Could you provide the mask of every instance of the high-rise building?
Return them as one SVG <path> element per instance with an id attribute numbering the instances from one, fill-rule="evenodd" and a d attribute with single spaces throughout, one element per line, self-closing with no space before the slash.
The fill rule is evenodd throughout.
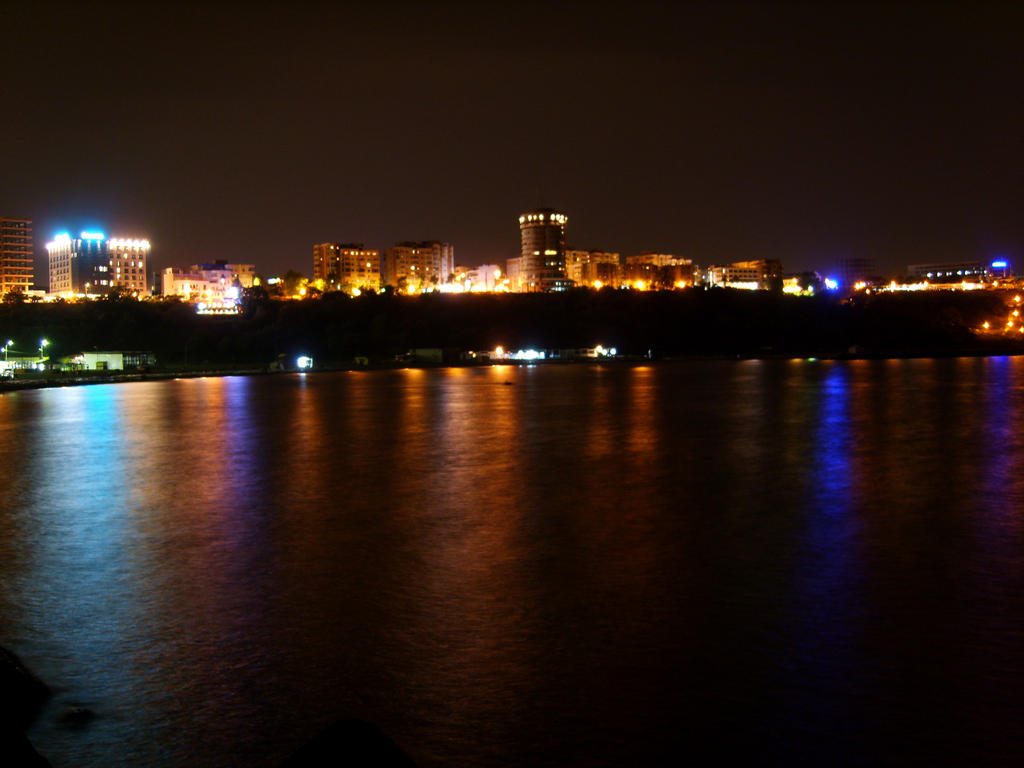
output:
<path id="1" fill-rule="evenodd" d="M 148 289 L 147 263 L 151 246 L 147 239 L 115 237 L 108 239 L 100 232 L 85 231 L 75 238 L 64 232 L 46 245 L 49 258 L 50 294 L 105 294 L 116 288 L 135 294 L 145 294 Z"/>
<path id="2" fill-rule="evenodd" d="M 453 248 L 450 244 L 437 241 L 425 241 L 423 242 L 400 242 L 385 252 L 382 267 L 382 278 L 384 283 L 403 290 L 417 292 L 430 289 L 449 282 L 454 278 L 454 261 Z"/>
<path id="3" fill-rule="evenodd" d="M 323 281 L 324 290 L 342 290 L 348 292 L 356 290 L 367 290 L 378 291 L 381 285 L 381 268 L 379 251 L 367 248 L 361 243 L 347 243 L 330 242 L 313 245 L 314 281 Z"/>
<path id="4" fill-rule="evenodd" d="M 26 293 L 33 282 L 33 265 L 32 220 L 23 218 L 0 217 L 0 295 L 15 292 Z"/>
<path id="5" fill-rule="evenodd" d="M 565 248 L 567 216 L 549 208 L 529 210 L 519 217 L 521 241 L 520 285 L 522 291 L 549 291 L 564 290 L 572 285 L 566 275 Z"/>

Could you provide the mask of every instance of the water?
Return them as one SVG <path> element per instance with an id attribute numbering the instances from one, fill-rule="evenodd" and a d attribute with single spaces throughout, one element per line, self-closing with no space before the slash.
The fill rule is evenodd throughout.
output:
<path id="1" fill-rule="evenodd" d="M 856 362 L 759 361 L 395 371 L 168 381 L 17 392 L 0 396 L 0 638 L 56 689 L 55 697 L 28 736 L 54 766 L 272 766 L 337 717 L 356 717 L 377 724 L 423 766 L 652 765 L 729 760 L 818 764 L 926 763 L 1000 764 L 1024 753 L 1024 647 L 1024 358 Z M 76 705 L 97 713 L 84 728 L 62 722 L 60 715 Z"/>

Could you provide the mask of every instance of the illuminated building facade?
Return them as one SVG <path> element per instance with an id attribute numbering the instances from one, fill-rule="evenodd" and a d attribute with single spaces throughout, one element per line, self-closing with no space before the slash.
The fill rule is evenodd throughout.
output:
<path id="1" fill-rule="evenodd" d="M 980 282 L 986 280 L 989 275 L 989 266 L 975 261 L 969 262 L 918 264 L 908 266 L 908 273 L 911 278 L 941 283 Z"/>
<path id="2" fill-rule="evenodd" d="M 617 263 L 597 261 L 583 264 L 579 266 L 579 278 L 578 283 L 592 288 L 613 287 L 619 287 L 623 281 L 623 266 Z"/>
<path id="3" fill-rule="evenodd" d="M 32 220 L 23 218 L 0 217 L 0 296 L 11 292 L 24 293 L 29 290 L 33 280 L 33 255 Z"/>
<path id="4" fill-rule="evenodd" d="M 566 274 L 566 232 L 567 216 L 550 208 L 541 208 L 526 212 L 519 217 L 521 240 L 520 291 L 553 291 L 564 290 L 572 285 Z"/>
<path id="5" fill-rule="evenodd" d="M 506 260 L 506 274 L 508 281 L 508 287 L 510 292 L 522 292 L 521 281 L 521 273 L 522 257 L 516 257 Z"/>
<path id="6" fill-rule="evenodd" d="M 255 279 L 255 264 L 231 264 L 224 261 L 216 261 L 208 264 L 193 265 L 187 270 L 167 268 L 161 273 L 161 295 L 166 296 L 178 296 L 187 301 L 204 301 L 213 303 L 237 300 L 241 294 L 241 290 L 252 286 Z"/>
<path id="7" fill-rule="evenodd" d="M 501 268 L 494 264 L 486 264 L 472 269 L 466 270 L 464 280 L 467 292 L 493 292 L 503 288 Z"/>
<path id="8" fill-rule="evenodd" d="M 611 252 L 584 250 L 570 250 L 566 251 L 565 259 L 566 269 L 566 276 L 576 284 L 591 285 L 597 277 L 596 264 L 613 265 L 617 268 L 620 263 L 620 254 Z M 615 283 L 619 282 L 614 276 L 618 269 L 606 269 L 601 270 L 607 277 L 611 277 Z M 602 284 L 611 286 L 612 282 L 602 281 Z M 592 264 L 596 268 L 589 268 Z"/>
<path id="9" fill-rule="evenodd" d="M 81 353 L 70 360 L 71 365 L 82 370 L 144 370 L 155 365 L 156 359 L 154 353 L 143 351 L 90 351 Z"/>
<path id="10" fill-rule="evenodd" d="M 419 292 L 432 289 L 453 280 L 455 271 L 453 249 L 450 244 L 438 241 L 426 241 L 422 242 L 400 242 L 385 252 L 382 267 L 382 279 L 384 284 L 411 292 Z"/>
<path id="11" fill-rule="evenodd" d="M 237 264 L 229 263 L 224 260 L 218 260 L 213 262 L 190 266 L 191 271 L 203 274 L 207 279 L 217 281 L 223 284 L 231 285 L 241 288 L 249 288 L 254 284 L 256 273 L 256 268 L 254 264 Z"/>
<path id="12" fill-rule="evenodd" d="M 660 267 L 669 266 L 690 265 L 692 261 L 686 258 L 680 257 L 674 254 L 663 253 L 652 251 L 647 251 L 634 255 L 626 257 L 626 263 L 630 265 L 639 264 L 645 264 Z"/>
<path id="13" fill-rule="evenodd" d="M 110 287 L 124 289 L 134 294 L 142 295 L 148 292 L 147 264 L 150 246 L 149 241 L 144 239 L 112 238 L 106 241 L 109 260 Z"/>
<path id="14" fill-rule="evenodd" d="M 688 260 L 679 260 L 681 263 L 658 265 L 649 261 L 635 260 L 623 266 L 623 282 L 635 287 L 642 285 L 648 289 L 665 290 L 690 288 L 701 281 L 701 271 L 699 267 Z M 751 288 L 755 285 L 744 285 L 740 287 Z M 739 273 L 733 273 L 734 278 Z"/>
<path id="15" fill-rule="evenodd" d="M 350 293 L 357 290 L 367 290 L 378 291 L 381 286 L 381 266 L 380 251 L 365 248 L 362 243 L 347 243 L 329 242 L 314 245 L 313 250 L 314 269 L 314 281 L 323 281 L 324 290 L 342 290 Z"/>
<path id="16" fill-rule="evenodd" d="M 781 261 L 761 259 L 734 263 L 726 265 L 709 267 L 707 274 L 707 280 L 710 286 L 728 287 L 755 290 L 769 290 L 777 281 L 781 287 L 782 273 Z"/>
<path id="17" fill-rule="evenodd" d="M 49 259 L 50 294 L 105 294 L 115 289 L 121 289 L 134 294 L 144 294 L 147 290 L 147 265 L 151 244 L 145 239 L 115 237 L 107 239 L 101 232 L 82 232 L 79 237 L 73 238 L 65 232 L 46 245 Z"/>

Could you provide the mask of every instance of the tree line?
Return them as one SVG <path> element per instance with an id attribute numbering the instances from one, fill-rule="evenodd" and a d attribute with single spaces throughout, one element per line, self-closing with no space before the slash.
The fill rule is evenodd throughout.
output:
<path id="1" fill-rule="evenodd" d="M 274 299 L 258 289 L 246 291 L 238 316 L 199 316 L 191 305 L 175 300 L 136 301 L 120 296 L 90 302 L 0 303 L 0 335 L 15 342 L 10 354 L 35 354 L 41 338 L 49 339 L 48 353 L 53 360 L 90 350 L 134 350 L 154 352 L 160 366 L 268 366 L 281 355 L 309 354 L 321 365 L 347 365 L 358 357 L 384 363 L 419 347 L 461 351 L 506 348 L 570 349 L 597 346 L 616 347 L 620 354 L 665 357 L 696 355 L 751 356 L 929 355 L 1024 351 L 1024 343 L 976 333 L 985 320 L 1003 318 L 1012 295 L 997 291 L 885 294 L 842 299 L 720 289 L 653 292 L 578 289 L 556 294 L 431 294 L 416 296 L 371 294 L 353 297 L 337 292 L 299 301 Z"/>

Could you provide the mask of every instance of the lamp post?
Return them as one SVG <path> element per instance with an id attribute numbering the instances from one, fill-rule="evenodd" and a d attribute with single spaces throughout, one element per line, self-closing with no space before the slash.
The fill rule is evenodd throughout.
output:
<path id="1" fill-rule="evenodd" d="M 3 345 L 4 359 L 5 363 L 8 359 L 8 348 L 13 345 L 13 340 L 9 340 Z"/>
<path id="2" fill-rule="evenodd" d="M 39 350 L 40 366 L 42 369 L 43 353 L 44 348 L 49 344 L 48 339 L 43 338 L 40 342 Z"/>

